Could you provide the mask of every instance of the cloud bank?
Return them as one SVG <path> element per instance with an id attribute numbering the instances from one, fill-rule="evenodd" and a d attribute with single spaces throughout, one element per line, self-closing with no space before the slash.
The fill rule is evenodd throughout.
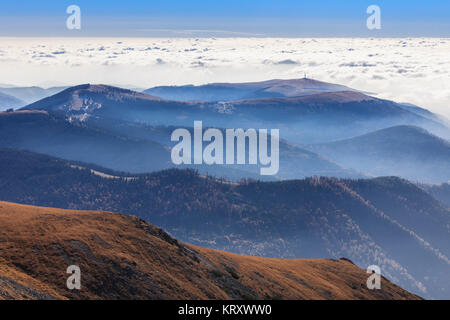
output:
<path id="1" fill-rule="evenodd" d="M 0 83 L 25 86 L 73 85 L 83 83 L 102 83 L 142 89 L 159 85 L 202 84 L 212 82 L 232 82 L 265 80 L 275 78 L 298 78 L 306 75 L 310 78 L 341 84 L 369 92 L 379 97 L 401 102 L 409 102 L 450 117 L 450 39 L 428 38 L 390 39 L 372 38 L 292 39 L 282 38 L 99 38 L 0 38 Z"/>

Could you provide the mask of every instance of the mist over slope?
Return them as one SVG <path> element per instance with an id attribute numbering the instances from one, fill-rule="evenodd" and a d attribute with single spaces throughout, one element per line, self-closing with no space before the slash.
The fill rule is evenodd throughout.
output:
<path id="1" fill-rule="evenodd" d="M 27 104 L 29 104 L 55 94 L 63 90 L 68 87 L 57 87 L 43 88 L 35 86 L 27 87 L 19 87 L 13 86 L 9 87 L 0 87 L 0 93 L 6 94 L 14 97 L 23 102 L 14 107 L 21 107 Z"/>
<path id="2" fill-rule="evenodd" d="M 0 113 L 0 146 L 35 151 L 67 159 L 91 162 L 118 170 L 139 172 L 152 171 L 167 168 L 170 164 L 170 155 L 168 150 L 156 142 L 119 136 L 101 129 L 67 121 L 57 115 L 44 111 L 20 111 L 14 112 Z"/>
<path id="3" fill-rule="evenodd" d="M 323 155 L 343 165 L 375 176 L 386 175 L 395 175 L 405 177 L 412 180 L 428 183 L 442 183 L 450 180 L 450 142 L 431 134 L 425 130 L 415 126 L 396 126 L 349 139 L 308 146 L 308 149 Z"/>
<path id="4" fill-rule="evenodd" d="M 431 194 L 437 199 L 444 203 L 448 206 L 450 207 L 450 180 L 449 183 L 443 183 L 439 185 L 433 185 L 419 184 L 419 186 Z"/>
<path id="5" fill-rule="evenodd" d="M 172 131 L 176 128 L 147 126 L 123 121 L 117 122 L 111 122 L 102 120 L 81 122 L 67 120 L 55 111 L 29 110 L 0 113 L 0 146 L 12 148 L 29 150 L 67 159 L 88 162 L 116 170 L 137 173 L 148 172 L 175 167 L 171 160 L 170 150 L 176 144 L 170 140 Z M 280 141 L 280 169 L 276 176 L 260 176 L 260 165 L 184 165 L 180 167 L 190 167 L 206 173 L 235 180 L 243 178 L 275 179 L 298 178 L 314 175 L 325 175 L 341 177 L 362 177 L 363 175 L 351 170 L 345 169 L 333 162 L 314 153 L 285 142 Z"/>
<path id="6" fill-rule="evenodd" d="M 23 101 L 13 96 L 0 92 L 0 111 L 4 111 L 11 108 L 15 108 L 23 106 L 27 104 Z"/>

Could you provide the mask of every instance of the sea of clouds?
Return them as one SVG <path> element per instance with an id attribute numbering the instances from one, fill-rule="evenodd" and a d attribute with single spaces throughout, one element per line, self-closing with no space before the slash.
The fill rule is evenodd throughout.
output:
<path id="1" fill-rule="evenodd" d="M 368 92 L 379 97 L 401 102 L 409 102 L 450 117 L 450 39 L 428 38 L 389 39 L 381 38 L 319 38 L 313 39 L 261 38 L 51 38 L 0 38 L 0 86 L 10 85 L 27 86 L 35 85 L 47 87 L 57 85 L 73 85 L 83 83 L 102 83 L 137 89 L 144 89 L 159 85 L 203 84 L 213 82 L 229 82 L 258 81 L 276 78 L 283 79 L 306 77 L 323 81 L 342 84 Z"/>

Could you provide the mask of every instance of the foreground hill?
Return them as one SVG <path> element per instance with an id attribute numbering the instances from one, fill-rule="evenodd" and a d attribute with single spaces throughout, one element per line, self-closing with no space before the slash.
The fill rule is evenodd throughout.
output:
<path id="1" fill-rule="evenodd" d="M 0 260 L 0 299 L 204 299 L 419 299 L 383 278 L 381 290 L 369 290 L 365 285 L 368 276 L 366 272 L 346 260 L 289 260 L 249 257 L 193 246 L 179 242 L 160 229 L 132 216 L 107 212 L 77 211 L 19 205 L 0 201 L 0 249 L 2 253 Z M 66 270 L 69 265 L 78 265 L 81 270 L 81 290 L 69 291 L 66 286 L 67 275 Z"/>
<path id="2" fill-rule="evenodd" d="M 396 126 L 349 139 L 322 144 L 309 146 L 310 150 L 317 152 L 330 158 L 345 166 L 377 176 L 384 175 L 396 175 L 420 182 L 439 183 L 450 181 L 450 142 L 440 138 L 418 127 L 412 126 Z"/>
<path id="3" fill-rule="evenodd" d="M 6 168 L 0 172 L 0 200 L 37 205 L 75 209 L 104 210 L 134 214 L 163 228 L 181 240 L 200 245 L 241 254 L 285 258 L 296 258 L 347 257 L 363 268 L 373 264 L 379 265 L 384 275 L 411 291 L 425 297 L 446 298 L 450 296 L 450 278 L 448 274 L 450 250 L 450 209 L 415 185 L 399 178 L 382 178 L 366 180 L 342 180 L 331 178 L 311 178 L 300 180 L 277 182 L 246 182 L 238 184 L 202 176 L 191 170 L 169 170 L 152 174 L 132 176 L 96 168 L 82 169 L 88 165 L 76 164 L 42 155 L 2 149 L 0 153 L 0 167 Z"/>

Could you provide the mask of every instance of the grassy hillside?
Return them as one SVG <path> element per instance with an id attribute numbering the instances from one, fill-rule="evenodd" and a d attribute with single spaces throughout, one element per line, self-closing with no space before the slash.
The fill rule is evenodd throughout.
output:
<path id="1" fill-rule="evenodd" d="M 0 202 L 0 249 L 2 253 L 0 260 L 0 299 L 202 299 L 416 299 L 418 298 L 383 278 L 381 290 L 370 290 L 366 288 L 367 273 L 347 260 L 289 260 L 248 257 L 194 246 L 179 242 L 163 231 L 133 216 L 106 212 L 78 211 L 28 206 Z M 81 290 L 70 291 L 66 287 L 66 268 L 70 265 L 78 265 L 81 270 Z"/>

